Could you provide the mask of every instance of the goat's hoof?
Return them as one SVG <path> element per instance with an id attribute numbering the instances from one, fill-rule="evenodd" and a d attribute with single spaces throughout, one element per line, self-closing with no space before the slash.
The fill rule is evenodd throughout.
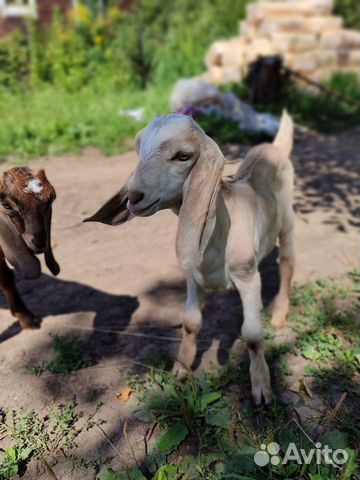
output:
<path id="1" fill-rule="evenodd" d="M 189 370 L 179 362 L 177 361 L 176 361 L 173 367 L 172 372 L 180 381 L 184 381 L 187 377 L 189 374 Z"/>
<path id="2" fill-rule="evenodd" d="M 17 316 L 19 322 L 22 329 L 39 329 L 40 327 L 40 320 L 30 314 L 22 314 Z"/>
<path id="3" fill-rule="evenodd" d="M 271 321 L 271 326 L 275 329 L 280 329 L 284 327 L 286 323 L 286 321 L 287 315 L 289 311 L 289 307 L 288 302 L 283 302 L 274 300 L 270 305 Z"/>
<path id="4" fill-rule="evenodd" d="M 264 399 L 264 405 L 269 405 L 272 401 L 272 394 L 271 387 L 267 385 L 259 385 L 253 388 L 252 387 L 252 392 L 253 400 L 256 406 L 260 406 L 262 403 Z"/>
<path id="5" fill-rule="evenodd" d="M 271 321 L 271 325 L 274 329 L 279 330 L 285 327 L 286 323 L 286 314 L 285 316 L 281 314 L 282 315 L 277 315 L 275 312 L 272 316 Z"/>

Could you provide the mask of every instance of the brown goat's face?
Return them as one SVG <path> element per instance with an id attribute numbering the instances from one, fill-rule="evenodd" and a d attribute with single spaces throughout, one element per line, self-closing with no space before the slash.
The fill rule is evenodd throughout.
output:
<path id="1" fill-rule="evenodd" d="M 55 190 L 45 176 L 44 170 L 40 170 L 36 173 L 26 167 L 16 167 L 4 173 L 2 185 L 0 191 L 0 200 L 2 207 L 2 211 L 7 214 L 15 227 L 18 233 L 23 239 L 29 249 L 36 254 L 44 252 L 48 242 L 47 219 L 48 215 L 51 215 L 51 205 L 55 198 Z"/>

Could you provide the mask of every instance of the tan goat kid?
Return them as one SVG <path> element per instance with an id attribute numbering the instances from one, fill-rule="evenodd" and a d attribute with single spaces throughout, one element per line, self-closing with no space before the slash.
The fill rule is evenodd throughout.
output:
<path id="1" fill-rule="evenodd" d="M 217 144 L 209 138 L 191 117 L 175 114 L 156 117 L 137 135 L 136 144 L 139 160 L 137 167 L 124 187 L 94 215 L 84 221 L 97 221 L 112 225 L 122 224 L 135 216 L 149 216 L 162 209 L 169 208 L 179 216 L 176 248 L 179 261 L 186 275 L 187 283 L 187 299 L 183 322 L 183 336 L 174 370 L 180 378 L 185 376 L 190 370 L 196 355 L 196 336 L 202 325 L 202 308 L 205 289 L 237 288 L 243 304 L 244 318 L 241 331 L 249 349 L 252 392 L 255 403 L 260 404 L 263 396 L 266 403 L 271 402 L 270 376 L 264 353 L 263 329 L 260 318 L 261 305 L 259 263 L 273 248 L 278 238 L 280 243 L 280 290 L 273 303 L 272 326 L 283 327 L 289 307 L 289 294 L 294 262 L 293 246 L 294 230 L 294 217 L 292 205 L 293 177 L 293 168 L 289 158 L 293 140 L 293 122 L 285 111 L 282 116 L 280 128 L 273 144 L 263 144 L 251 149 L 233 179 L 222 179 L 224 158 Z"/>
<path id="2" fill-rule="evenodd" d="M 58 275 L 60 268 L 54 258 L 51 247 L 51 226 L 52 204 L 56 196 L 54 189 L 46 177 L 44 170 L 35 173 L 27 167 L 17 167 L 4 172 L 0 180 L 0 286 L 6 297 L 12 313 L 19 321 L 22 328 L 39 328 L 39 323 L 32 312 L 26 307 L 19 294 L 16 287 L 14 274 L 8 266 L 6 260 L 25 278 L 37 278 L 41 273 L 40 263 L 35 254 L 44 253 L 47 266 L 54 275 Z"/>

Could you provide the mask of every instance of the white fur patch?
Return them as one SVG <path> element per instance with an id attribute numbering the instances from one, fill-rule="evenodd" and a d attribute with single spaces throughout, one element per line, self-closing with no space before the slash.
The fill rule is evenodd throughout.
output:
<path id="1" fill-rule="evenodd" d="M 26 187 L 23 191 L 26 193 L 31 193 L 38 194 L 42 192 L 43 188 L 43 186 L 41 182 L 38 178 L 34 178 L 34 179 L 29 180 Z"/>

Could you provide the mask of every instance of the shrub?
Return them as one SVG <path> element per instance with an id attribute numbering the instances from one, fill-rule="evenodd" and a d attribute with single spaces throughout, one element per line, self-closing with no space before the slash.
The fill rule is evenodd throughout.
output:
<path id="1" fill-rule="evenodd" d="M 117 8 L 109 8 L 104 12 L 99 11 L 99 2 L 90 0 L 76 5 L 65 17 L 58 9 L 54 9 L 51 24 L 42 30 L 33 21 L 28 23 L 26 31 L 0 41 L 0 59 L 3 67 L 0 76 L 0 85 L 15 87 L 19 80 L 34 87 L 44 82 L 52 83 L 58 87 L 73 91 L 90 82 L 100 75 L 116 77 L 116 83 L 124 85 L 130 83 L 143 87 L 152 82 L 169 84 L 180 76 L 190 76 L 203 70 L 203 56 L 211 41 L 221 36 L 228 37 L 236 33 L 239 19 L 244 16 L 244 7 L 250 0 L 238 0 L 233 6 L 231 0 L 199 0 L 195 4 L 189 0 L 178 0 L 174 2 L 164 2 L 160 0 L 138 0 L 130 11 L 122 12 Z"/>
<path id="2" fill-rule="evenodd" d="M 138 0 L 131 11 L 123 13 L 119 20 L 119 35 L 114 43 L 115 54 L 120 62 L 128 67 L 133 75 L 133 80 L 141 86 L 146 86 L 149 82 L 164 83 L 174 82 L 179 76 L 190 76 L 200 73 L 204 68 L 203 64 L 204 54 L 212 41 L 221 37 L 229 37 L 237 33 L 239 20 L 244 17 L 245 7 L 249 0 L 239 0 L 235 2 L 228 0 L 199 0 L 195 3 L 190 0 L 178 0 L 174 2 L 165 2 L 161 0 Z"/>
<path id="3" fill-rule="evenodd" d="M 345 26 L 349 28 L 358 29 L 360 28 L 360 8 L 358 0 L 335 0 L 334 13 L 343 17 Z"/>

